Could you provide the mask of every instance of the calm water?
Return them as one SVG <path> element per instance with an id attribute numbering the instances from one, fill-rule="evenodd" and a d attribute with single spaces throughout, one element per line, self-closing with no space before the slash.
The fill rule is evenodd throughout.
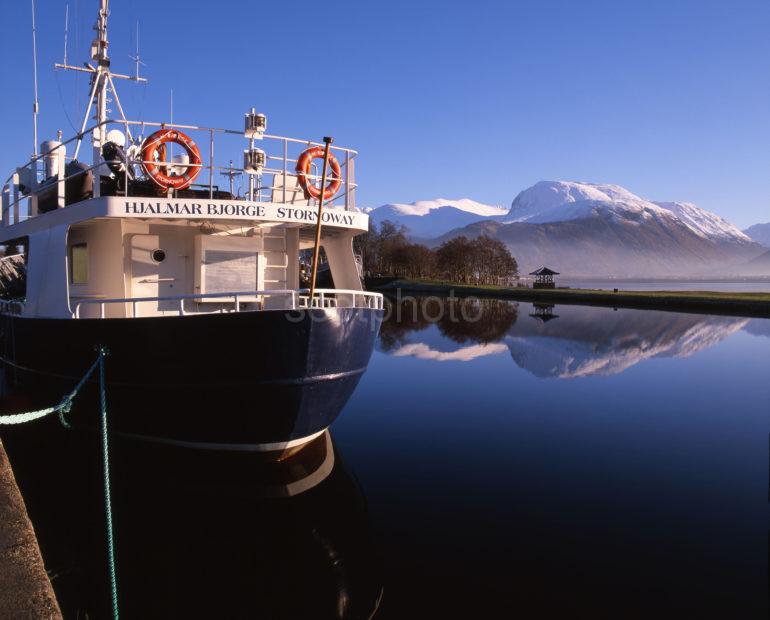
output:
<path id="1" fill-rule="evenodd" d="M 441 309 L 435 302 L 402 309 L 401 321 L 387 321 L 369 368 L 331 432 L 287 467 L 260 464 L 245 455 L 215 455 L 113 441 L 117 550 L 123 617 L 332 618 L 399 618 L 767 618 L 768 442 L 770 399 L 770 321 L 671 313 L 485 301 L 460 308 L 470 320 L 433 319 Z M 106 617 L 107 609 L 98 443 L 72 435 L 34 433 L 26 429 L 4 436 L 60 598 L 69 617 Z"/>

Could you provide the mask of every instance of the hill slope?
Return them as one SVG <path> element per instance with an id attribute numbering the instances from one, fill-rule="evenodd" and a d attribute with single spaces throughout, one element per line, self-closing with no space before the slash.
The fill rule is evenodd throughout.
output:
<path id="1" fill-rule="evenodd" d="M 770 222 L 768 223 L 761 223 L 753 225 L 743 231 L 747 236 L 766 247 L 770 248 Z"/>
<path id="2" fill-rule="evenodd" d="M 545 264 L 564 274 L 619 277 L 703 275 L 731 265 L 739 265 L 761 254 L 763 248 L 723 218 L 688 203 L 665 202 L 655 203 L 639 197 L 620 186 L 556 181 L 543 181 L 520 193 L 514 200 L 507 216 L 478 222 L 448 232 L 432 240 L 430 245 L 436 245 L 449 238 L 461 235 L 473 237 L 483 234 L 494 236 L 503 241 L 517 258 L 521 272 L 525 273 Z"/>

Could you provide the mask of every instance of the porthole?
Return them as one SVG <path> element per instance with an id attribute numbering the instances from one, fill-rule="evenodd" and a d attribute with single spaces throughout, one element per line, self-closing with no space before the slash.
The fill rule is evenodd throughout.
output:
<path id="1" fill-rule="evenodd" d="M 160 249 L 157 249 L 152 252 L 151 256 L 153 261 L 159 263 L 164 261 L 166 257 L 166 254 L 164 250 Z"/>

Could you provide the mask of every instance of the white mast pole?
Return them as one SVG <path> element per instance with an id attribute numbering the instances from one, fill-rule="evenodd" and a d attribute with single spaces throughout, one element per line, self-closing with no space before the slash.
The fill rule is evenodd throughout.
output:
<path id="1" fill-rule="evenodd" d="M 33 76 L 34 92 L 33 115 L 33 157 L 36 157 L 38 153 L 38 140 L 37 121 L 39 109 L 38 93 L 37 74 L 36 36 L 35 9 L 35 1 L 31 0 L 32 22 L 32 35 L 33 57 Z"/>
<path id="2" fill-rule="evenodd" d="M 107 52 L 108 43 L 107 34 L 108 0 L 101 0 L 99 15 L 96 28 L 97 32 L 97 49 L 93 59 L 97 61 L 97 70 L 100 74 L 109 73 L 110 62 Z M 97 122 L 101 123 L 107 120 L 106 109 L 107 79 L 103 79 L 98 90 Z M 102 127 L 99 133 L 103 134 L 105 130 Z"/>
<path id="3" fill-rule="evenodd" d="M 95 170 L 101 160 L 101 148 L 106 138 L 107 129 L 100 124 L 107 120 L 107 100 L 108 90 L 112 91 L 121 116 L 125 122 L 126 117 L 116 91 L 113 78 L 129 79 L 138 82 L 147 83 L 146 79 L 138 76 L 138 66 L 146 64 L 138 60 L 138 53 L 139 49 L 137 44 L 136 72 L 134 76 L 118 74 L 110 71 L 110 60 L 107 53 L 108 40 L 107 35 L 108 0 L 100 0 L 99 14 L 95 25 L 96 37 L 92 45 L 91 58 L 95 61 L 96 67 L 89 63 L 84 67 L 68 65 L 66 56 L 68 21 L 65 16 L 65 58 L 63 64 L 55 63 L 54 68 L 60 69 L 91 73 L 91 80 L 89 97 L 86 109 L 76 143 L 74 157 L 77 158 L 91 112 L 91 108 L 95 105 L 95 119 L 100 126 L 92 132 L 92 141 L 94 154 L 93 163 Z M 126 122 L 126 132 L 130 140 L 131 135 Z M 99 191 L 98 184 L 95 184 L 95 192 Z"/>
<path id="4" fill-rule="evenodd" d="M 139 23 L 137 20 L 136 27 L 136 51 L 134 59 L 135 61 L 135 79 L 139 81 L 139 68 L 141 63 L 140 59 L 139 36 Z"/>
<path id="5" fill-rule="evenodd" d="M 64 38 L 64 51 L 63 64 L 67 66 L 67 55 L 68 33 L 68 3 L 65 7 L 65 15 Z"/>
<path id="6" fill-rule="evenodd" d="M 94 131 L 92 137 L 93 150 L 94 184 L 93 196 L 97 198 L 100 194 L 100 172 L 99 165 L 102 160 L 101 149 L 105 141 L 107 129 L 103 124 L 107 119 L 107 96 L 110 61 L 107 52 L 108 43 L 107 34 L 108 0 L 100 0 L 99 16 L 95 28 L 97 35 L 95 49 L 92 57 L 96 62 L 96 75 L 94 76 L 96 88 L 96 120 L 98 127 Z"/>

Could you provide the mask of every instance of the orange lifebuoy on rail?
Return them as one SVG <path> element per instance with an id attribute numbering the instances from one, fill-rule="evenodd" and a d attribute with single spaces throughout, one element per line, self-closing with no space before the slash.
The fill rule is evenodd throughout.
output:
<path id="1" fill-rule="evenodd" d="M 312 161 L 315 159 L 323 159 L 324 155 L 324 148 L 320 146 L 316 146 L 308 149 L 301 154 L 297 160 L 296 169 L 299 184 L 308 198 L 320 199 L 321 193 L 321 189 L 310 182 L 309 178 Z M 329 181 L 323 192 L 323 199 L 327 200 L 333 197 L 341 187 L 342 181 L 341 168 L 339 162 L 330 151 L 328 161 L 332 173 Z"/>
<path id="2" fill-rule="evenodd" d="M 148 137 L 144 142 L 141 149 L 142 165 L 145 172 L 152 181 L 162 189 L 173 189 L 178 190 L 185 189 L 191 185 L 200 172 L 202 159 L 198 148 L 194 141 L 187 135 L 174 129 L 161 129 Z M 183 174 L 178 176 L 168 174 L 168 166 L 161 160 L 165 160 L 165 144 L 169 142 L 173 142 L 183 147 L 189 158 L 189 163 Z"/>

